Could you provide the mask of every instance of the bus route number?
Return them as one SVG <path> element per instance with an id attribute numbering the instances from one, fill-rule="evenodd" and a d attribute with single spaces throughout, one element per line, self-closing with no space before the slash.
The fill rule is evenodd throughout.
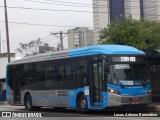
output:
<path id="1" fill-rule="evenodd" d="M 135 62 L 136 60 L 136 58 L 134 57 L 121 57 L 121 62 Z"/>

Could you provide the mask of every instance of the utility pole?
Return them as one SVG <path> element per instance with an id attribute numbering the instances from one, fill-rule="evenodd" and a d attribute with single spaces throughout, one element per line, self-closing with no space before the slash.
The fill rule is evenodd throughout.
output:
<path id="1" fill-rule="evenodd" d="M 3 41 L 3 50 L 5 54 L 5 42 L 7 41 L 3 40 L 2 43 Z"/>
<path id="2" fill-rule="evenodd" d="M 7 47 L 8 59 L 8 64 L 10 61 L 10 48 L 9 39 L 9 35 L 8 22 L 7 8 L 6 0 L 4 0 L 4 4 L 5 14 L 5 20 L 6 34 Z"/>
<path id="3" fill-rule="evenodd" d="M 0 55 L 1 53 L 1 30 L 0 32 Z"/>
<path id="4" fill-rule="evenodd" d="M 63 33 L 61 30 L 59 33 L 51 33 L 50 35 L 53 35 L 60 39 L 61 50 L 64 50 L 63 43 L 63 38 L 66 37 L 67 33 Z M 64 37 L 63 34 L 66 34 Z M 59 36 L 56 35 L 58 34 Z"/>

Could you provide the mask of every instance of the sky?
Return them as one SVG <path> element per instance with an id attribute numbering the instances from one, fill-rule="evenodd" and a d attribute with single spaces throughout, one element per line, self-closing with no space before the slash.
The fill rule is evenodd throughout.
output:
<path id="1" fill-rule="evenodd" d="M 41 38 L 44 43 L 49 43 L 50 47 L 51 46 L 57 47 L 57 43 L 60 43 L 60 40 L 56 37 L 49 34 L 52 32 L 56 32 L 56 33 L 60 31 L 67 32 L 68 29 L 72 29 L 75 27 L 88 27 L 93 30 L 93 23 L 92 4 L 92 0 L 6 0 L 8 8 L 7 7 L 8 15 L 9 29 L 10 47 L 10 51 L 13 52 L 17 52 L 15 51 L 19 46 L 19 42 L 26 43 L 36 39 Z M 1 42 L 1 52 L 7 52 L 6 41 L 5 22 L 4 24 L 5 19 L 4 14 L 4 0 L 0 0 L 0 20 Z M 65 37 L 64 40 L 64 47 L 68 49 L 67 37 Z M 41 24 L 39 25 L 34 25 L 36 24 Z M 82 11 L 84 12 L 79 12 Z"/>

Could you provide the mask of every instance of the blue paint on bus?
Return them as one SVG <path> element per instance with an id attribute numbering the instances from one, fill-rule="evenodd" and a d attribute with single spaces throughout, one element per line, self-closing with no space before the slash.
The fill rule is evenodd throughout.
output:
<path id="1" fill-rule="evenodd" d="M 143 54 L 145 53 L 135 48 L 130 46 L 118 45 L 94 45 L 96 46 L 92 46 L 76 49 L 70 50 L 69 52 L 69 56 L 71 57 L 86 56 L 90 55 L 103 54 Z"/>
<path id="2" fill-rule="evenodd" d="M 63 75 L 66 76 L 66 72 L 64 72 L 68 70 L 67 65 L 70 65 L 70 69 L 73 67 L 77 74 L 75 75 L 82 74 L 76 71 L 81 68 L 86 67 L 86 73 L 85 75 L 86 79 L 76 77 L 75 81 L 79 80 L 83 83 L 78 83 L 78 86 L 73 86 L 69 88 L 68 87 L 62 88 L 57 87 L 49 90 L 55 90 L 53 94 L 42 94 L 36 95 L 31 89 L 30 93 L 32 96 L 32 100 L 40 106 L 43 103 L 44 106 L 51 106 L 62 107 L 77 108 L 77 102 L 76 97 L 81 98 L 77 95 L 85 95 L 87 101 L 88 109 L 97 110 L 103 109 L 109 106 L 115 106 L 120 104 L 115 103 L 111 103 L 110 99 L 111 100 L 115 99 L 115 97 L 119 98 L 125 96 L 134 97 L 136 100 L 140 98 L 135 96 L 142 95 L 142 104 L 148 104 L 150 103 L 149 99 L 150 95 L 149 90 L 151 86 L 149 82 L 142 83 L 140 86 L 138 82 L 141 80 L 131 79 L 123 79 L 125 80 L 117 79 L 120 83 L 114 84 L 112 76 L 110 78 L 111 82 L 109 84 L 109 78 L 106 77 L 102 82 L 101 76 L 94 77 L 95 73 L 105 73 L 106 66 L 109 68 L 107 72 L 109 72 L 108 75 L 113 72 L 113 67 L 108 64 L 118 64 L 110 58 L 117 56 L 120 57 L 127 56 L 140 57 L 145 57 L 145 53 L 133 47 L 121 45 L 95 45 L 71 50 L 69 50 L 61 54 L 60 52 L 55 53 L 51 54 L 56 58 L 48 58 L 48 56 L 41 56 L 33 57 L 28 63 L 26 59 L 22 60 L 16 63 L 12 63 L 7 66 L 6 81 L 6 88 L 7 88 L 6 92 L 9 102 L 13 103 L 14 90 L 10 86 L 12 83 L 9 75 L 8 70 L 10 66 L 15 66 L 16 70 L 17 64 L 21 65 L 34 62 L 34 64 L 41 62 L 48 66 L 48 62 L 45 61 L 53 62 L 54 66 L 59 62 L 58 59 L 62 59 L 60 61 L 63 66 L 60 70 L 62 69 L 64 73 Z M 140 59 L 141 60 L 130 62 L 125 60 L 125 64 L 139 64 L 139 61 L 142 63 L 147 66 L 145 59 L 144 61 Z M 102 83 L 96 89 L 94 81 L 95 80 L 97 78 L 99 83 Z M 75 62 L 81 62 L 81 60 L 86 63 L 82 66 L 76 67 L 79 65 Z M 133 85 L 129 86 L 125 85 L 127 82 L 124 80 L 130 81 L 132 80 Z M 24 92 L 20 101 L 23 105 L 25 99 L 23 98 L 25 94 Z M 100 58 L 99 61 L 92 59 L 91 54 L 98 58 Z M 110 88 L 120 92 L 115 93 L 107 90 Z M 56 81 L 55 84 L 58 83 L 56 78 L 55 80 L 53 76 L 51 76 L 51 80 Z M 65 78 L 63 82 L 67 87 L 67 80 Z M 109 56 L 108 58 L 103 57 L 96 55 L 102 55 Z M 123 61 L 119 61 L 118 60 L 119 64 L 124 64 Z M 44 84 L 49 84 L 51 83 L 44 82 L 43 80 Z M 123 100 L 118 103 L 123 104 Z M 70 63 L 74 63 L 72 67 Z M 15 74 L 13 71 L 9 71 L 11 74 L 12 72 Z M 143 101 L 143 97 L 147 99 Z M 40 89 L 35 89 L 36 92 Z M 58 77 L 54 77 L 60 79 L 59 75 Z M 57 93 L 60 91 L 62 94 Z M 78 57 L 75 59 L 72 57 Z M 48 71 L 44 71 L 44 74 Z M 147 81 L 149 79 L 143 79 Z M 26 86 L 30 86 L 27 83 Z M 47 89 L 44 89 L 46 93 Z M 130 102 L 125 104 L 131 104 Z M 63 57 L 58 58 L 62 55 Z M 88 56 L 86 57 L 81 57 L 82 56 Z M 85 83 L 87 79 L 87 84 Z M 75 89 L 70 89 L 73 87 Z M 78 101 L 80 105 L 81 102 Z M 145 97 L 148 95 L 148 98 Z M 10 91 L 9 86 L 11 89 Z M 59 69 L 54 69 L 57 70 Z M 8 80 L 9 77 L 9 82 Z M 103 88 L 102 86 L 103 83 Z"/>
<path id="3" fill-rule="evenodd" d="M 102 97 L 103 101 L 102 99 L 103 103 L 102 105 L 104 109 L 107 105 L 108 101 L 108 97 L 107 92 L 102 92 Z"/>
<path id="4" fill-rule="evenodd" d="M 107 83 L 107 87 L 117 90 L 120 92 L 120 95 L 128 96 L 141 95 L 147 95 L 148 93 L 149 88 L 150 90 L 150 84 L 148 84 L 144 86 L 121 86 L 113 84 Z"/>

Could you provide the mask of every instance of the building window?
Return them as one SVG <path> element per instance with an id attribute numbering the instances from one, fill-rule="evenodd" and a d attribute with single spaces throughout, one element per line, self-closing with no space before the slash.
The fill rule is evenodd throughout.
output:
<path id="1" fill-rule="evenodd" d="M 124 0 L 109 0 L 110 8 L 110 19 L 113 21 L 119 22 L 124 16 L 124 11 L 125 13 L 124 8 Z"/>
<path id="2" fill-rule="evenodd" d="M 143 19 L 144 19 L 144 11 L 143 0 L 140 0 L 140 18 Z"/>

